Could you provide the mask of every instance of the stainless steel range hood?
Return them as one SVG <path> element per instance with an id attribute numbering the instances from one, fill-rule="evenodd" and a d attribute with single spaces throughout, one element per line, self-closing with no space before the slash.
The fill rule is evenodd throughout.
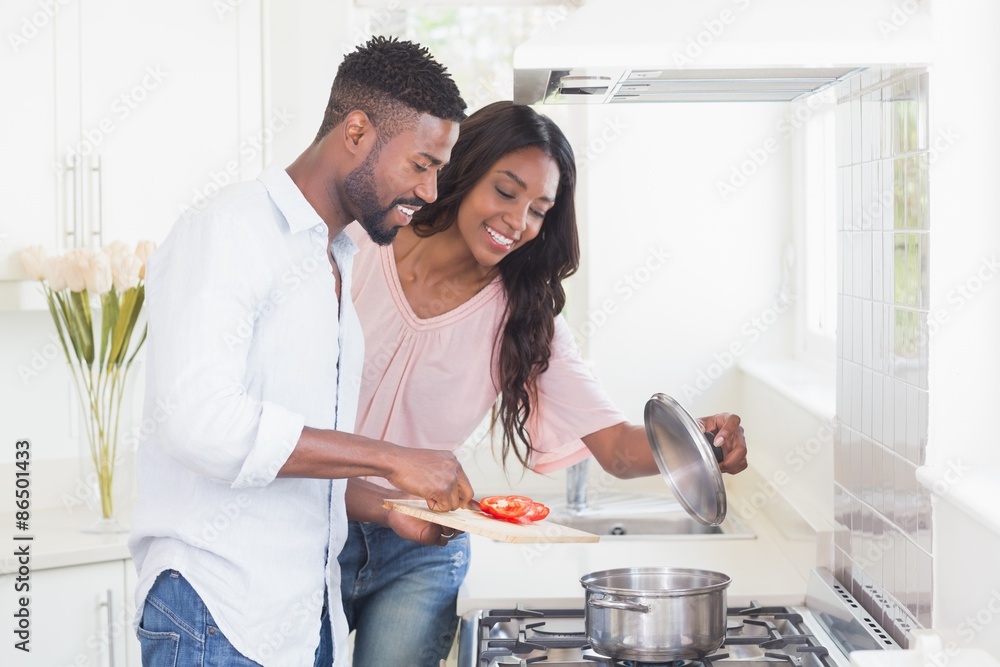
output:
<path id="1" fill-rule="evenodd" d="M 522 103 L 577 104 L 672 102 L 791 101 L 818 91 L 871 67 L 910 67 L 927 65 L 930 59 L 930 24 L 926 2 L 889 0 L 717 0 L 711 3 L 686 0 L 590 0 L 545 34 L 540 34 L 518 47 L 514 55 L 514 100 Z"/>

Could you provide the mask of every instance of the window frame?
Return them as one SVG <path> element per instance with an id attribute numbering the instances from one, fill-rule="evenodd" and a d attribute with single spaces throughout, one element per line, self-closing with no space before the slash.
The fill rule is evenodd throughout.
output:
<path id="1" fill-rule="evenodd" d="M 819 93 L 813 104 L 805 103 L 804 108 L 811 110 L 795 133 L 792 181 L 794 228 L 797 263 L 797 292 L 795 339 L 795 359 L 811 366 L 832 371 L 836 365 L 838 319 L 839 277 L 838 221 L 842 204 L 838 200 L 838 178 L 836 122 L 836 102 L 833 89 Z M 824 324 L 820 328 L 814 326 L 817 319 Z"/>

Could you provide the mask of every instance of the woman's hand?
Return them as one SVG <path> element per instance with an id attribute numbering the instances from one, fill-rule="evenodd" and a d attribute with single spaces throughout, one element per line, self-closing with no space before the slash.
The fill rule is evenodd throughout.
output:
<path id="1" fill-rule="evenodd" d="M 387 498 L 398 498 L 408 495 L 395 490 L 391 490 L 361 479 L 353 478 L 348 480 L 345 496 L 346 507 L 348 518 L 355 521 L 372 522 L 391 529 L 402 538 L 422 544 L 444 546 L 453 537 L 460 532 L 385 508 L 382 503 Z"/>
<path id="2" fill-rule="evenodd" d="M 390 528 L 401 538 L 422 544 L 444 546 L 461 531 L 426 521 L 394 511 L 389 511 L 386 518 L 386 527 Z"/>
<path id="3" fill-rule="evenodd" d="M 746 443 L 740 417 L 729 412 L 700 418 L 703 431 L 715 434 L 714 445 L 722 448 L 724 457 L 720 464 L 720 470 L 725 473 L 736 474 L 748 468 Z"/>

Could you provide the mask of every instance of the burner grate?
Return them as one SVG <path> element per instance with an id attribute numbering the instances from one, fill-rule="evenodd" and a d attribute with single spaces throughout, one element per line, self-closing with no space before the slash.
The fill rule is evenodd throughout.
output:
<path id="1" fill-rule="evenodd" d="M 525 608 L 519 605 L 513 609 L 492 609 L 482 612 L 478 625 L 478 661 L 475 667 L 498 667 L 541 664 L 550 667 L 835 667 L 829 653 L 806 628 L 802 615 L 784 607 L 764 607 L 753 601 L 748 608 L 731 608 L 727 610 L 726 639 L 721 649 L 700 658 L 660 663 L 615 660 L 595 653 L 588 642 L 584 625 L 585 617 L 583 608 Z"/>

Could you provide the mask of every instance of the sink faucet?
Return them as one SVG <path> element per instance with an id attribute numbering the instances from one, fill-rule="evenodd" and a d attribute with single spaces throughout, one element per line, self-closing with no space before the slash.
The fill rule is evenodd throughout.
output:
<path id="1" fill-rule="evenodd" d="M 567 510 L 573 513 L 582 513 L 587 507 L 587 493 L 588 471 L 589 457 L 573 465 L 566 469 L 566 502 Z"/>

